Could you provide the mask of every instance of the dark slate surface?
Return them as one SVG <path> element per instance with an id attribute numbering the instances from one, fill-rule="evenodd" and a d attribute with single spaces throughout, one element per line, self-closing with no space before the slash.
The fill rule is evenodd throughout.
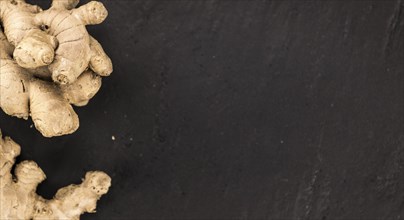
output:
<path id="1" fill-rule="evenodd" d="M 103 88 L 86 108 L 77 108 L 81 121 L 81 128 L 73 135 L 50 139 L 43 138 L 26 122 L 0 114 L 1 129 L 24 147 L 20 160 L 32 159 L 38 162 L 48 177 L 38 191 L 48 199 L 61 187 L 80 180 L 87 170 L 104 170 L 113 177 L 113 186 L 108 194 L 100 200 L 97 214 L 86 215 L 81 219 L 404 219 L 404 44 L 404 14 L 402 1 L 278 1 L 142 0 L 133 1 L 109 0 L 104 2 L 111 13 L 105 24 L 89 28 L 91 33 L 102 43 L 114 62 L 115 70 L 112 76 L 104 80 Z"/>

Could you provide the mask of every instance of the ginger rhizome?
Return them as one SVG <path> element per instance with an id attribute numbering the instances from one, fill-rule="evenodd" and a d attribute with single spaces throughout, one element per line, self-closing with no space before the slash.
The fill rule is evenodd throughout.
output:
<path id="1" fill-rule="evenodd" d="M 0 106 L 4 112 L 10 115 L 26 119 L 31 116 L 36 128 L 46 137 L 58 136 L 72 133 L 77 130 L 79 123 L 79 118 L 70 104 L 84 105 L 94 96 L 101 86 L 101 78 L 90 70 L 85 71 L 74 83 L 67 85 L 61 85 L 36 77 L 27 70 L 19 66 L 12 57 L 13 46 L 9 44 L 2 32 L 0 30 Z"/>
<path id="2" fill-rule="evenodd" d="M 15 158 L 20 154 L 20 146 L 11 139 L 7 137 L 3 139 L 0 131 L 0 219 L 11 219 L 42 220 L 46 219 L 75 220 L 79 219 L 80 215 L 86 212 L 90 213 L 95 212 L 96 204 L 102 195 L 106 194 L 111 184 L 111 180 L 109 176 L 103 172 L 97 171 L 87 172 L 81 184 L 76 185 L 72 185 L 59 189 L 53 199 L 47 200 L 36 194 L 36 188 L 46 177 L 44 173 L 38 165 L 32 161 L 24 161 L 15 166 L 15 177 L 11 172 L 15 162 Z"/>
<path id="3" fill-rule="evenodd" d="M 0 20 L 3 25 L 5 34 L 10 43 L 16 48 L 13 54 L 16 61 L 20 66 L 29 69 L 35 69 L 40 67 L 47 66 L 53 81 L 63 84 L 68 84 L 72 83 L 89 67 L 95 72 L 102 76 L 108 76 L 112 71 L 112 65 L 108 57 L 106 56 L 101 47 L 88 33 L 85 26 L 90 25 L 98 24 L 104 21 L 108 14 L 103 4 L 95 1 L 90 2 L 78 8 L 74 8 L 78 4 L 78 0 L 53 0 L 51 8 L 47 10 L 43 10 L 37 6 L 30 5 L 23 0 L 2 0 L 0 3 Z"/>
<path id="4" fill-rule="evenodd" d="M 107 17 L 107 12 L 104 6 L 98 2 L 91 2 L 78 8 L 73 8 L 78 4 L 78 0 L 54 0 L 50 9 L 43 10 L 37 6 L 31 5 L 22 0 L 0 0 L 0 53 L 0 107 L 9 115 L 26 119 L 31 116 L 35 126 L 44 136 L 49 137 L 58 136 L 72 133 L 79 128 L 79 119 L 71 105 L 84 106 L 97 93 L 101 86 L 101 76 L 108 76 L 112 71 L 112 64 L 110 59 L 105 53 L 100 44 L 88 34 L 85 25 L 101 23 Z"/>

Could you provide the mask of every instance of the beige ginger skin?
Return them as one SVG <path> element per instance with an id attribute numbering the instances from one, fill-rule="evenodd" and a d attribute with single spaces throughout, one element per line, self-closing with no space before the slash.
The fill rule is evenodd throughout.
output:
<path id="1" fill-rule="evenodd" d="M 90 25 L 99 24 L 104 21 L 108 14 L 103 4 L 95 1 L 90 2 L 78 8 L 74 8 L 80 0 L 53 0 L 51 8 L 43 10 L 37 6 L 31 5 L 22 0 L 0 0 L 0 20 L 3 25 L 5 34 L 9 42 L 16 48 L 13 54 L 16 61 L 21 67 L 28 69 L 35 69 L 46 66 L 53 81 L 63 84 L 71 84 L 89 67 L 96 73 L 102 76 L 108 76 L 112 71 L 112 64 L 109 58 L 105 54 L 100 44 L 88 34 L 85 26 Z"/>
<path id="2" fill-rule="evenodd" d="M 28 4 L 23 0 L 0 0 L 0 29 L 0 107 L 9 115 L 26 119 L 31 116 L 35 126 L 45 137 L 61 136 L 75 132 L 79 126 L 79 119 L 71 105 L 82 106 L 86 105 L 89 101 L 99 90 L 101 86 L 101 76 L 108 76 L 112 71 L 112 63 L 98 42 L 87 33 L 85 25 L 101 23 L 107 17 L 107 11 L 101 3 L 93 1 L 78 8 L 73 8 L 78 4 L 78 0 L 53 0 L 51 9 L 43 10 L 36 6 Z"/>
<path id="3" fill-rule="evenodd" d="M 99 171 L 87 172 L 81 184 L 76 185 L 72 185 L 59 189 L 53 199 L 47 200 L 36 194 L 36 188 L 46 177 L 44 173 L 38 165 L 32 161 L 24 161 L 17 165 L 15 169 L 15 177 L 10 173 L 15 163 L 15 159 L 20 153 L 20 146 L 8 137 L 3 139 L 0 131 L 0 219 L 5 219 L 48 220 L 78 220 L 83 213 L 87 212 L 91 213 L 95 212 L 96 204 L 102 195 L 106 194 L 111 184 L 111 178 L 106 174 Z"/>
<path id="4" fill-rule="evenodd" d="M 97 93 L 101 86 L 101 78 L 90 70 L 85 71 L 74 83 L 67 85 L 60 85 L 36 77 L 31 73 L 17 64 L 12 58 L 13 46 L 9 44 L 4 34 L 0 31 L 0 107 L 9 115 L 26 119 L 31 116 L 36 128 L 46 137 L 58 136 L 72 133 L 78 129 L 79 125 L 79 120 L 77 115 L 71 105 L 72 104 L 80 106 L 84 105 Z"/>

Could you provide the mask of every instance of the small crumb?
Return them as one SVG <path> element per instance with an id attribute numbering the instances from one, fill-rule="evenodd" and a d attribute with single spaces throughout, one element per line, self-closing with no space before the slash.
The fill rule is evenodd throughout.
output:
<path id="1" fill-rule="evenodd" d="M 282 144 L 285 142 L 282 140 L 279 142 Z"/>
<path id="2" fill-rule="evenodd" d="M 33 128 L 34 127 L 32 123 L 30 126 L 30 128 Z"/>
<path id="3" fill-rule="evenodd" d="M 132 137 L 128 140 L 133 141 L 133 138 Z"/>
<path id="4" fill-rule="evenodd" d="M 116 140 L 115 136 L 112 136 L 111 138 L 114 142 Z"/>

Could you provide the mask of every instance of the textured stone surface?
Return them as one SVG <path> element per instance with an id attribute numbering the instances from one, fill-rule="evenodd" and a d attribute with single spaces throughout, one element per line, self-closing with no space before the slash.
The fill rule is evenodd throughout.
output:
<path id="1" fill-rule="evenodd" d="M 113 178 L 113 188 L 99 203 L 97 215 L 87 215 L 84 219 L 206 219 L 404 219 L 404 12 L 402 1 L 262 1 L 158 0 L 116 1 L 104 1 L 110 13 L 104 24 L 90 29 L 114 61 L 114 74 L 104 82 L 102 89 L 86 108 L 77 109 L 81 119 L 80 129 L 73 135 L 46 140 L 33 129 L 28 128 L 31 123 L 9 118 L 0 112 L 0 126 L 5 134 L 12 136 L 24 147 L 21 159 L 34 159 L 50 177 L 39 189 L 40 194 L 50 197 L 60 187 L 80 179 L 87 170 L 105 170 Z"/>

